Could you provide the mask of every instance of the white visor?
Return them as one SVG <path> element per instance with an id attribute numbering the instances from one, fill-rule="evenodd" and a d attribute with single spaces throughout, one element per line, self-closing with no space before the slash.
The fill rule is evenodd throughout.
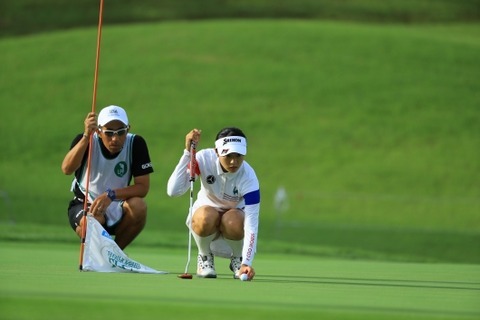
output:
<path id="1" fill-rule="evenodd" d="M 246 155 L 247 151 L 247 147 L 246 138 L 239 136 L 229 136 L 218 139 L 215 143 L 215 147 L 217 150 L 219 156 L 225 156 L 231 153 L 237 153 L 242 155 Z"/>

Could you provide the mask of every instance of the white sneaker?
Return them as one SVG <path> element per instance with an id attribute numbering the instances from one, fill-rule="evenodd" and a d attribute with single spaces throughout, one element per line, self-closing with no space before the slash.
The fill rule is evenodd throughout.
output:
<path id="1" fill-rule="evenodd" d="M 198 256 L 197 263 L 197 275 L 198 277 L 207 278 L 216 278 L 217 276 L 214 265 L 214 257 L 212 253 L 208 253 L 210 254 L 203 256 L 199 254 Z"/>
<path id="2" fill-rule="evenodd" d="M 239 278 L 239 272 L 241 267 L 242 261 L 242 257 L 233 257 L 232 255 L 230 265 L 230 269 L 234 274 L 233 276 L 235 280 Z"/>

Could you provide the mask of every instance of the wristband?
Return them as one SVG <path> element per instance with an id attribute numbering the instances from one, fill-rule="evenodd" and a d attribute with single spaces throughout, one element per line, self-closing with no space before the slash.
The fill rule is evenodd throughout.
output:
<path id="1" fill-rule="evenodd" d="M 87 138 L 88 140 L 89 136 L 87 134 L 83 133 L 83 137 Z"/>
<path id="2" fill-rule="evenodd" d="M 106 192 L 108 197 L 113 201 L 116 199 L 116 195 L 115 191 L 109 188 L 104 192 Z"/>

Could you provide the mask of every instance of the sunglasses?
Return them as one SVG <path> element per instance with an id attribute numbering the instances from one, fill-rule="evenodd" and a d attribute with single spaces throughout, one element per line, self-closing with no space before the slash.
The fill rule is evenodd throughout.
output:
<path id="1" fill-rule="evenodd" d="M 99 129 L 108 137 L 113 137 L 115 134 L 120 137 L 120 136 L 124 136 L 127 133 L 128 129 L 127 127 L 116 130 L 109 130 Z"/>

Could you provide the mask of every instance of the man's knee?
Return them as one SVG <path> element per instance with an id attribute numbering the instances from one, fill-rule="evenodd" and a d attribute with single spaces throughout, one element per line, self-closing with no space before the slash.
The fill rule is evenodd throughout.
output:
<path id="1" fill-rule="evenodd" d="M 125 201 L 123 209 L 124 209 L 124 216 L 136 223 L 145 224 L 146 220 L 147 212 L 147 205 L 143 198 L 135 197 Z"/>

